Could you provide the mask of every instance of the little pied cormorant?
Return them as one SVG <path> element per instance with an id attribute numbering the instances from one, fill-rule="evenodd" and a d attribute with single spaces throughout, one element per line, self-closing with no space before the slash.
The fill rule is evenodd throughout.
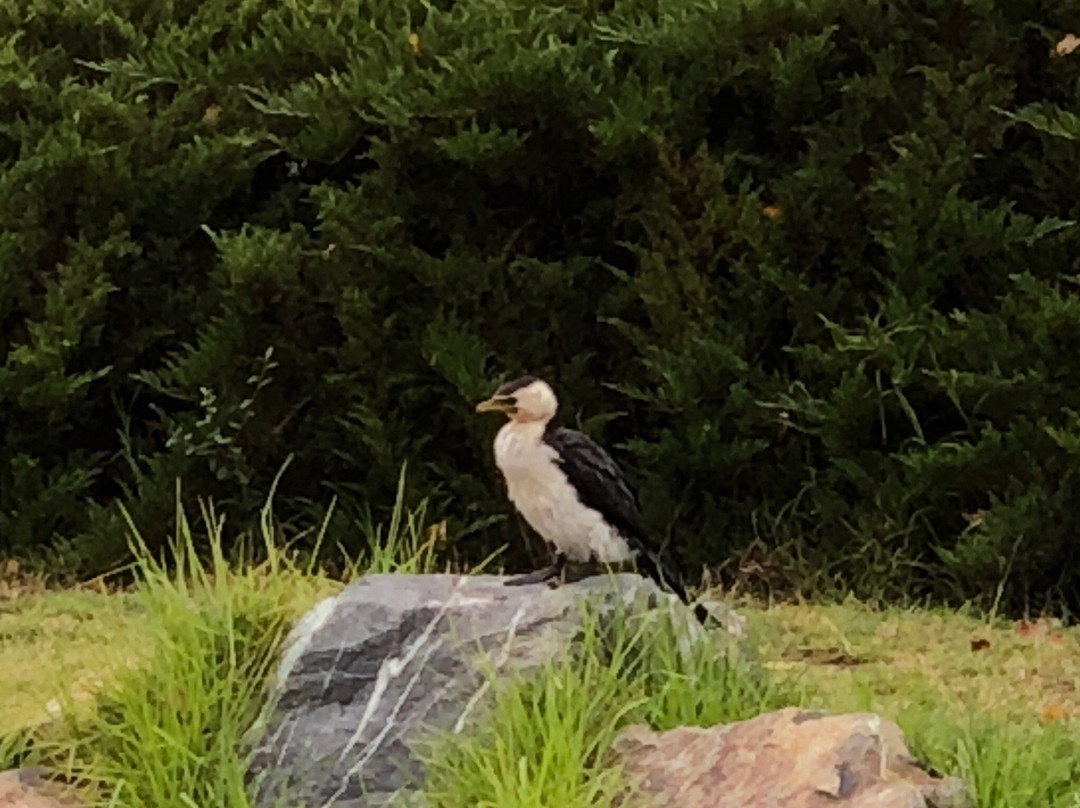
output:
<path id="1" fill-rule="evenodd" d="M 662 559 L 640 516 L 637 496 L 610 455 L 583 433 L 554 424 L 558 401 L 550 385 L 536 377 L 526 376 L 500 386 L 493 397 L 476 405 L 476 412 L 504 412 L 510 420 L 497 433 L 494 445 L 495 462 L 505 478 L 510 500 L 526 521 L 554 550 L 553 565 L 506 582 L 511 585 L 539 583 L 563 576 L 567 560 L 585 564 L 586 575 L 596 571 L 600 563 L 612 565 L 633 561 L 641 571 L 688 603 L 687 595 L 679 577 Z M 700 604 L 695 607 L 697 618 L 703 622 L 708 613 Z"/>

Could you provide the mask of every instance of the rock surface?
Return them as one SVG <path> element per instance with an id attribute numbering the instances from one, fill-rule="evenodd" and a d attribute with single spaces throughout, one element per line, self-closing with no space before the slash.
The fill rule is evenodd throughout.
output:
<path id="1" fill-rule="evenodd" d="M 649 606 L 671 598 L 639 575 L 600 576 L 554 589 L 541 585 L 507 587 L 500 576 L 418 575 L 372 575 L 361 579 L 308 613 L 287 638 L 271 705 L 254 731 L 255 756 L 251 771 L 258 805 L 270 807 L 280 798 L 312 808 L 354 808 L 384 804 L 394 793 L 418 785 L 423 770 L 409 746 L 428 728 L 460 731 L 488 688 L 476 662 L 481 657 L 504 669 L 528 670 L 564 653 L 578 631 L 581 602 L 586 599 L 608 611 L 619 603 Z M 689 630 L 701 630 L 682 606 L 675 607 L 686 614 Z"/>
<path id="2" fill-rule="evenodd" d="M 22 769 L 0 772 L 0 808 L 75 808 L 75 803 L 66 798 L 61 788 L 46 781 L 37 769 Z"/>
<path id="3" fill-rule="evenodd" d="M 655 808 L 914 808 L 971 808 L 972 803 L 961 780 L 935 777 L 913 760 L 897 725 L 871 713 L 832 715 L 789 708 L 741 722 L 706 729 L 681 727 L 660 734 L 639 725 L 623 730 L 615 744 L 615 752 L 626 771 Z"/>

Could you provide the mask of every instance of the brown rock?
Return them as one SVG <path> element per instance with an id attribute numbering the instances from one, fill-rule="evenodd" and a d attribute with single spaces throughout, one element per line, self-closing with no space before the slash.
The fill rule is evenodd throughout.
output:
<path id="1" fill-rule="evenodd" d="M 962 783 L 955 778 L 938 778 L 929 773 L 913 759 L 896 724 L 871 713 L 834 715 L 789 708 L 741 722 L 707 729 L 681 727 L 660 734 L 639 725 L 622 732 L 613 747 L 628 776 L 657 808 L 969 808 L 973 805 Z"/>
<path id="2" fill-rule="evenodd" d="M 0 808 L 76 808 L 75 803 L 63 798 L 63 789 L 47 781 L 37 769 L 23 769 L 0 772 Z"/>

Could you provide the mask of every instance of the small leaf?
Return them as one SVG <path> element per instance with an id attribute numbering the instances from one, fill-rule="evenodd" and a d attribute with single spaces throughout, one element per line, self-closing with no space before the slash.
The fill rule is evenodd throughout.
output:
<path id="1" fill-rule="evenodd" d="M 1042 720 L 1047 723 L 1062 721 L 1069 717 L 1069 712 L 1065 707 L 1060 704 L 1055 702 L 1051 702 L 1044 706 L 1041 715 Z"/>
<path id="2" fill-rule="evenodd" d="M 1055 46 L 1051 52 L 1051 56 L 1060 57 L 1068 56 L 1076 50 L 1080 45 L 1080 38 L 1074 34 L 1070 33 L 1064 36 Z"/>

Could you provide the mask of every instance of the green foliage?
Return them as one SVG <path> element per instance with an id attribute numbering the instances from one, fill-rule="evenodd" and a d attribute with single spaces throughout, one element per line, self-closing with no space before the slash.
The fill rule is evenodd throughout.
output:
<path id="1" fill-rule="evenodd" d="M 489 460 L 491 429 L 470 408 L 498 379 L 528 370 L 550 377 L 564 399 L 564 415 L 617 449 L 642 493 L 648 518 L 690 572 L 740 557 L 787 589 L 829 582 L 864 594 L 977 600 L 1009 609 L 1080 606 L 1080 561 L 1075 557 L 1080 311 L 1077 295 L 1080 58 L 1052 55 L 1055 42 L 1080 24 L 1071 4 L 1045 0 L 868 4 L 859 0 L 718 2 L 459 0 L 453 3 L 303 0 L 186 2 L 13 0 L 0 13 L 0 552 L 49 552 L 80 570 L 105 569 L 125 557 L 119 501 L 144 528 L 171 519 L 176 477 L 192 496 L 211 494 L 236 519 L 254 519 L 282 461 L 295 457 L 278 493 L 285 519 L 319 517 L 336 495 L 328 536 L 357 551 L 364 504 L 391 498 L 402 462 L 410 461 L 409 502 L 421 491 L 447 523 L 457 558 L 476 562 L 500 544 L 521 545 Z"/>
<path id="2" fill-rule="evenodd" d="M 413 509 L 406 509 L 405 502 L 407 476 L 403 465 L 399 479 L 397 494 L 387 525 L 376 523 L 370 508 L 366 508 L 360 525 L 362 533 L 366 538 L 363 554 L 358 559 L 349 561 L 346 571 L 346 578 L 356 577 L 366 572 L 416 574 L 435 571 L 437 546 L 446 539 L 446 523 L 429 524 L 427 518 L 428 502 L 425 498 Z"/>

